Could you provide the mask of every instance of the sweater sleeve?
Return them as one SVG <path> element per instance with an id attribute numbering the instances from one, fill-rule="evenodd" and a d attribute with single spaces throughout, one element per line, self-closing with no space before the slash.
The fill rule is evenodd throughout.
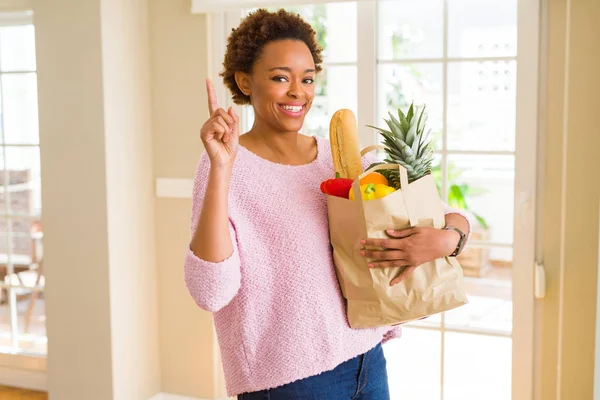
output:
<path id="1" fill-rule="evenodd" d="M 396 325 L 384 334 L 382 341 L 382 343 L 385 343 L 392 339 L 396 338 L 400 338 L 402 335 L 402 326 L 400 325 Z"/>
<path id="2" fill-rule="evenodd" d="M 188 245 L 184 261 L 184 275 L 186 287 L 198 306 L 210 312 L 215 312 L 226 306 L 235 296 L 240 288 L 241 276 L 241 264 L 234 226 L 230 218 L 229 223 L 229 229 L 233 250 L 230 256 L 219 262 L 211 262 L 198 258 L 192 251 Z M 210 163 L 204 152 L 198 164 L 194 182 L 192 204 L 191 227 L 191 234 L 194 234 L 201 213 L 206 187 Z"/>

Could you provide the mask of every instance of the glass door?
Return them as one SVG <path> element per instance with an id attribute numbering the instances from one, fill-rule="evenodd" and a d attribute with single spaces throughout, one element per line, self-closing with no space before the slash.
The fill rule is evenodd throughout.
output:
<path id="1" fill-rule="evenodd" d="M 426 105 L 429 119 L 427 125 L 435 135 L 436 164 L 433 171 L 443 198 L 451 205 L 473 215 L 471 242 L 459 258 L 464 271 L 466 290 L 471 303 L 458 309 L 406 325 L 403 337 L 385 344 L 392 399 L 413 400 L 523 400 L 532 398 L 533 376 L 533 322 L 535 242 L 535 202 L 537 135 L 537 91 L 539 20 L 539 1 L 495 0 L 387 0 L 365 1 L 318 3 L 283 7 L 299 13 L 313 26 L 324 49 L 324 70 L 316 83 L 317 96 L 304 128 L 307 134 L 328 137 L 329 118 L 338 108 L 350 108 L 356 113 L 363 147 L 378 141 L 376 131 L 365 129 L 366 125 L 384 126 L 383 118 L 400 107 L 406 110 L 411 102 L 420 107 Z M 251 110 L 246 106 L 243 113 L 243 125 L 247 130 L 252 124 Z M 231 27 L 250 10 L 243 10 L 233 16 Z"/>
<path id="2" fill-rule="evenodd" d="M 378 123 L 384 126 L 383 118 L 398 108 L 406 110 L 412 101 L 419 106 L 426 105 L 429 117 L 428 126 L 435 135 L 436 164 L 433 171 L 442 196 L 451 206 L 463 209 L 473 216 L 472 234 L 468 247 L 458 258 L 465 274 L 465 287 L 470 303 L 466 306 L 405 326 L 403 338 L 386 344 L 392 399 L 488 400 L 531 399 L 532 375 L 531 371 L 533 319 L 533 251 L 535 244 L 533 233 L 532 202 L 535 191 L 536 149 L 536 97 L 526 85 L 526 77 L 536 82 L 537 31 L 530 28 L 521 33 L 518 20 L 528 12 L 535 16 L 532 5 L 519 5 L 516 0 L 425 0 L 418 2 L 397 0 L 378 2 L 377 107 Z M 520 57 L 520 50 L 532 50 L 531 59 Z M 524 220 L 530 220 L 530 225 L 523 230 Z"/>
<path id="3" fill-rule="evenodd" d="M 47 353 L 44 288 L 45 284 L 43 256 L 43 233 L 41 215 L 41 185 L 40 152 L 37 106 L 37 79 L 34 29 L 31 12 L 15 13 L 0 13 L 0 353 L 13 354 L 28 354 L 45 357 Z"/>

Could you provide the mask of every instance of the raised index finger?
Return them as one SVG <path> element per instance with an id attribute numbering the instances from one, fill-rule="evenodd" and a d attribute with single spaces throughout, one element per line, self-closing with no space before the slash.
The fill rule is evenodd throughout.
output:
<path id="1" fill-rule="evenodd" d="M 214 111 L 218 109 L 218 106 L 216 94 L 214 87 L 211 80 L 208 77 L 206 80 L 206 86 L 208 97 L 208 103 L 209 113 L 211 116 L 214 112 Z"/>

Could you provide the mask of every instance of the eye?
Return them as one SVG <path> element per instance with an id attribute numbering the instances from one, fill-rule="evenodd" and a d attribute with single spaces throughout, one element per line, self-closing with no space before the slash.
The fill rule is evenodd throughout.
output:
<path id="1" fill-rule="evenodd" d="M 287 77 L 283 76 L 275 76 L 277 77 L 273 77 L 272 80 L 278 82 L 285 82 L 287 81 Z"/>
<path id="2" fill-rule="evenodd" d="M 304 81 L 304 83 L 311 84 L 315 83 L 314 82 L 314 79 L 312 78 L 306 78 Z"/>

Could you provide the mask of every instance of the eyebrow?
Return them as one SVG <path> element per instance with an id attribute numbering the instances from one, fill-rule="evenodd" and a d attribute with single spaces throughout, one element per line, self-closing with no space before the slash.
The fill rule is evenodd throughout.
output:
<path id="1" fill-rule="evenodd" d="M 291 73 L 292 71 L 292 69 L 288 67 L 276 67 L 269 69 L 269 72 L 275 70 L 281 70 L 286 71 Z M 315 69 L 307 69 L 303 72 L 315 72 Z"/>

